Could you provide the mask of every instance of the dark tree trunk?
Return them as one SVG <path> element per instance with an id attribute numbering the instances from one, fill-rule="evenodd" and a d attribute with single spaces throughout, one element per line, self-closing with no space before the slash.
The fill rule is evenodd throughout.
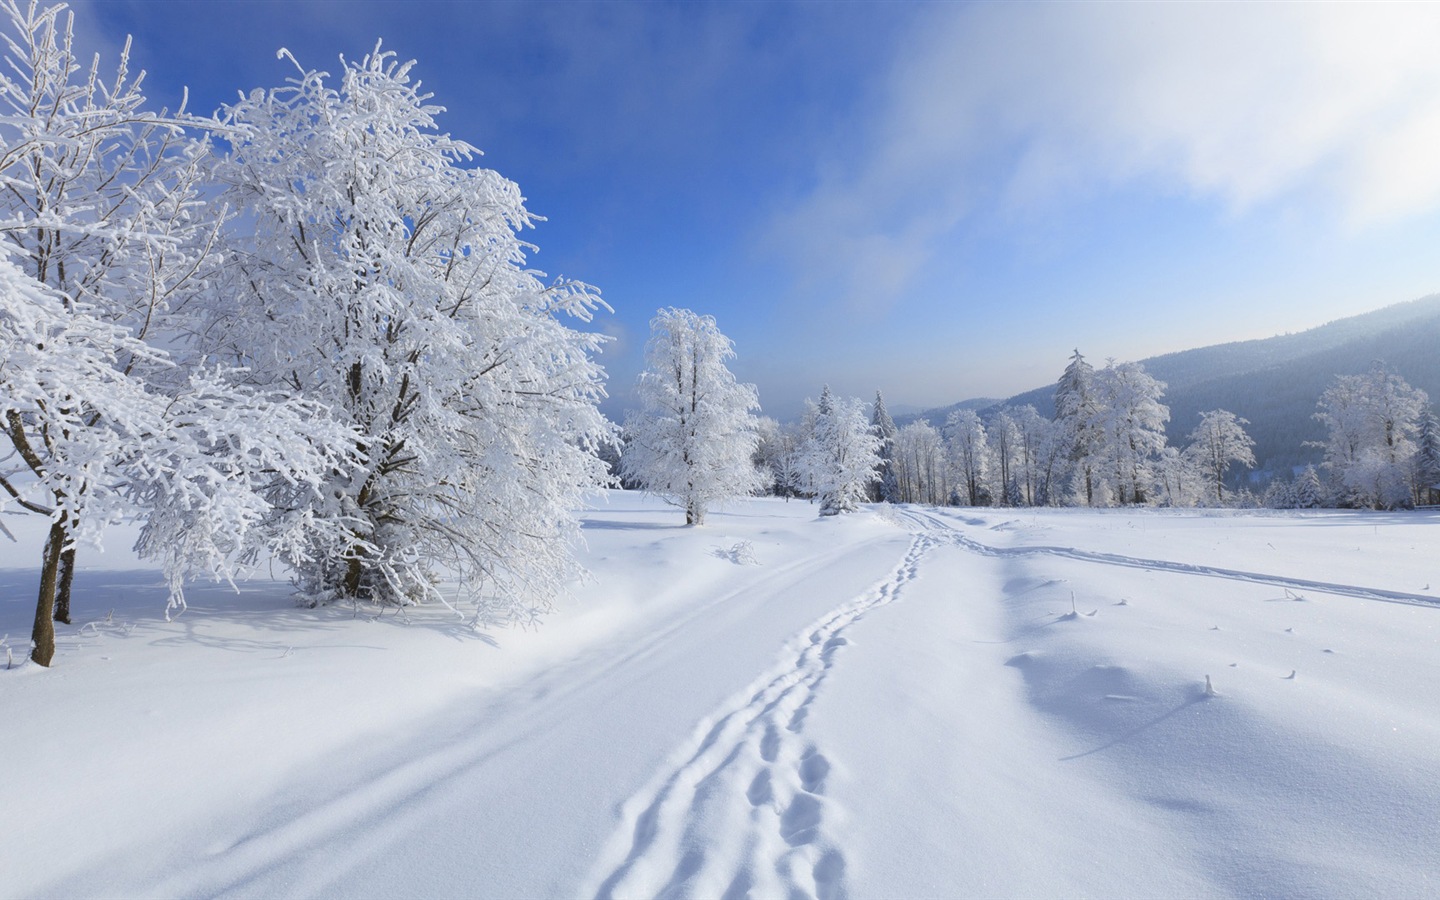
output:
<path id="1" fill-rule="evenodd" d="M 55 605 L 54 620 L 71 625 L 70 609 L 71 591 L 75 570 L 75 548 L 73 544 L 61 554 L 59 564 L 58 584 Z"/>
<path id="2" fill-rule="evenodd" d="M 66 537 L 66 530 L 62 521 L 53 523 L 44 549 L 40 585 L 32 638 L 34 646 L 30 657 L 40 666 L 50 667 L 55 651 L 54 611 L 58 568 Z"/>

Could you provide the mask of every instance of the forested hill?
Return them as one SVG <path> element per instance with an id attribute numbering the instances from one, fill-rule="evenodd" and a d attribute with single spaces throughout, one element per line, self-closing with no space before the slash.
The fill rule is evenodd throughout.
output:
<path id="1" fill-rule="evenodd" d="M 1255 442 L 1259 469 L 1282 472 L 1289 467 L 1319 461 L 1320 451 L 1303 444 L 1323 439 L 1323 427 L 1312 418 L 1320 395 L 1338 375 L 1363 373 L 1378 359 L 1436 400 L 1440 400 L 1440 298 L 1438 294 L 1319 326 L 1310 330 L 1263 339 L 1215 345 L 1141 360 L 1147 372 L 1167 384 L 1164 400 L 1172 412 L 1167 432 L 1171 445 L 1182 446 L 1204 410 L 1227 409 L 1251 421 L 1247 429 Z M 1053 383 L 1001 401 L 1010 407 L 1031 404 L 1045 416 L 1053 415 Z M 921 416 L 940 426 L 956 406 L 928 411 Z M 1104 364 L 1101 347 L 1088 359 L 1098 367 Z M 1067 360 L 1057 357 L 1057 379 Z"/>

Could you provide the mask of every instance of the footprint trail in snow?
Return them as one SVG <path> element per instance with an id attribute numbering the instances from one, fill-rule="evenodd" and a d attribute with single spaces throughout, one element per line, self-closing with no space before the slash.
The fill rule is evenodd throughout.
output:
<path id="1" fill-rule="evenodd" d="M 798 650 L 697 726 L 694 739 L 677 758 L 678 764 L 655 779 L 621 808 L 622 823 L 596 868 L 596 897 L 768 896 L 844 898 L 846 855 L 828 828 L 843 813 L 825 794 L 832 761 L 806 736 L 806 720 L 819 689 L 847 639 L 843 632 L 873 609 L 891 602 L 917 577 L 921 558 L 943 540 L 919 533 L 893 575 L 867 593 L 829 613 L 799 641 Z"/>

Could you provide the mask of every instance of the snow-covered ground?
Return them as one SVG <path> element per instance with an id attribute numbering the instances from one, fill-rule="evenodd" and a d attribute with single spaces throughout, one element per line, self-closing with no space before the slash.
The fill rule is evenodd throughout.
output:
<path id="1" fill-rule="evenodd" d="M 0 630 L 18 665 L 0 672 L 0 896 L 491 896 L 1434 896 L 1440 889 L 1440 515 L 1331 512 L 1306 514 L 878 509 L 822 522 L 808 503 L 756 500 L 713 514 L 706 528 L 684 529 L 679 512 L 637 495 L 613 492 L 585 516 L 585 563 L 592 573 L 537 631 L 476 632 L 443 608 L 380 616 L 345 608 L 295 610 L 282 580 L 191 589 L 189 612 L 166 623 L 160 577 L 124 553 L 125 534 L 109 536 L 110 553 L 83 556 L 75 626 L 63 626 L 54 669 L 23 664 L 36 580 L 36 521 L 6 517 L 22 543 L 0 545 Z"/>

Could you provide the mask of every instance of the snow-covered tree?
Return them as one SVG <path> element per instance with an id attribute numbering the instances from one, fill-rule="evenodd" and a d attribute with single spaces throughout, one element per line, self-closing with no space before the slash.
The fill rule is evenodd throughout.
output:
<path id="1" fill-rule="evenodd" d="M 1224 505 L 1224 477 L 1230 466 L 1237 463 L 1246 467 L 1254 467 L 1256 462 L 1253 452 L 1254 442 L 1243 429 L 1250 422 L 1225 410 L 1213 410 L 1201 413 L 1201 422 L 1189 435 L 1190 442 L 1185 451 L 1202 474 L 1217 504 Z"/>
<path id="2" fill-rule="evenodd" d="M 47 666 L 54 650 L 52 617 L 69 622 L 69 591 L 77 544 L 121 516 L 138 514 L 145 523 L 140 552 L 159 559 L 171 583 L 173 605 L 183 605 L 182 582 L 195 574 L 228 577 L 232 564 L 253 547 L 257 517 L 267 504 L 256 492 L 280 482 L 295 491 L 312 490 L 320 471 L 344 468 L 340 456 L 321 449 L 336 434 L 304 424 L 317 412 L 314 404 L 236 386 L 237 371 L 202 363 L 188 337 L 197 331 L 190 307 L 214 261 L 213 243 L 225 209 L 205 205 L 203 195 L 208 149 L 192 132 L 214 124 L 185 114 L 149 111 L 124 51 L 112 77 L 80 64 L 72 51 L 72 18 L 61 7 L 0 3 L 5 67 L 0 67 L 0 233 L 4 238 L 0 398 L 10 452 L 0 463 L 1 501 L 50 516 L 51 527 L 42 560 L 32 656 Z"/>
<path id="3" fill-rule="evenodd" d="M 1094 505 L 1097 497 L 1097 482 L 1103 477 L 1101 472 L 1105 442 L 1105 424 L 1102 418 L 1102 409 L 1095 382 L 1096 373 L 1077 348 L 1058 382 L 1054 396 L 1055 420 L 1061 430 L 1068 460 L 1079 492 L 1087 505 Z"/>
<path id="4" fill-rule="evenodd" d="M 1023 490 L 1011 490 L 1012 485 L 1018 488 L 1018 472 L 1022 465 L 1023 440 L 1019 429 L 1008 408 L 1002 408 L 993 415 L 986 431 L 987 448 L 989 459 L 989 468 L 993 481 L 992 495 L 1004 506 L 1017 506 L 1023 503 Z"/>
<path id="5" fill-rule="evenodd" d="M 805 436 L 802 425 L 794 423 L 783 424 L 764 416 L 757 418 L 757 430 L 759 441 L 756 452 L 757 467 L 768 476 L 771 491 L 774 495 L 786 498 L 801 496 L 805 487 L 803 475 L 801 457 Z"/>
<path id="6" fill-rule="evenodd" d="M 1152 467 L 1153 475 L 1152 500 L 1161 505 L 1171 507 L 1188 507 L 1196 505 L 1207 496 L 1205 483 L 1193 457 L 1180 451 L 1176 448 L 1166 446 L 1154 461 Z"/>
<path id="7" fill-rule="evenodd" d="M 603 394 L 603 372 L 593 358 L 601 338 L 571 328 L 605 306 L 591 287 L 564 279 L 546 286 L 526 264 L 527 245 L 517 235 L 534 222 L 515 184 L 490 170 L 470 166 L 476 149 L 436 129 L 439 108 L 410 76 L 412 67 L 377 47 L 373 53 L 343 66 L 337 87 L 324 72 L 305 69 L 283 50 L 296 72 L 282 88 L 254 91 L 224 111 L 231 151 L 217 168 L 226 201 L 243 216 L 230 236 L 225 280 L 215 286 L 211 334 L 225 339 L 213 351 L 249 368 L 256 383 L 296 392 L 326 405 L 364 462 L 358 470 L 334 472 L 319 498 L 279 496 L 276 506 L 313 524 L 310 546 L 288 557 L 307 603 L 344 599 L 407 605 L 434 597 L 437 566 L 455 575 L 485 621 L 537 616 L 576 567 L 569 546 L 579 530 L 574 512 L 584 492 L 606 482 L 605 468 L 595 451 L 610 429 L 596 407 Z"/>
<path id="8" fill-rule="evenodd" d="M 1412 387 L 1401 377 L 1377 362 L 1367 374 L 1342 376 L 1321 396 L 1315 417 L 1326 425 L 1325 464 L 1345 491 L 1350 505 L 1392 509 L 1414 503 L 1411 473 L 1421 418 L 1428 400 L 1424 392 Z"/>
<path id="9" fill-rule="evenodd" d="M 899 502 L 941 505 L 947 501 L 950 487 L 944 443 L 938 431 L 927 422 L 922 420 L 909 424 L 897 432 L 894 461 L 897 480 Z"/>
<path id="10" fill-rule="evenodd" d="M 1306 466 L 1295 482 L 1293 490 L 1293 502 L 1295 508 L 1308 509 L 1320 508 L 1327 505 L 1327 495 L 1321 479 L 1314 466 Z"/>
<path id="11" fill-rule="evenodd" d="M 1108 477 L 1111 482 L 1115 503 L 1147 503 L 1149 485 L 1153 482 L 1152 464 L 1166 446 L 1165 425 L 1169 418 L 1168 408 L 1160 402 L 1165 385 L 1147 374 L 1139 363 L 1130 362 L 1110 363 L 1096 375 L 1095 384 L 1101 426 L 1102 444 Z"/>
<path id="12" fill-rule="evenodd" d="M 1427 404 L 1422 416 L 1413 467 L 1416 499 L 1416 503 L 1433 504 L 1440 501 L 1440 421 L 1437 417 L 1433 407 Z"/>
<path id="13" fill-rule="evenodd" d="M 959 484 L 963 502 L 971 506 L 980 506 L 985 492 L 984 484 L 987 471 L 987 437 L 985 428 L 977 413 L 969 408 L 952 412 L 948 417 L 945 429 L 952 469 Z"/>
<path id="14" fill-rule="evenodd" d="M 1297 506 L 1294 484 L 1279 478 L 1274 478 L 1267 484 L 1260 501 L 1263 507 L 1271 509 L 1291 509 Z"/>
<path id="15" fill-rule="evenodd" d="M 881 440 L 879 454 L 880 460 L 878 478 L 870 487 L 871 501 L 892 503 L 898 502 L 899 490 L 894 463 L 897 428 L 885 405 L 881 392 L 877 390 L 871 418 L 871 428 Z"/>
<path id="16" fill-rule="evenodd" d="M 1064 448 L 1056 423 L 1040 415 L 1033 406 L 1027 404 L 1013 411 L 1013 418 L 1019 433 L 1020 455 L 1020 477 L 1025 505 L 1047 505 L 1053 502 L 1053 485 L 1063 476 Z"/>
<path id="17" fill-rule="evenodd" d="M 857 398 L 833 397 L 827 385 L 823 388 L 820 400 L 812 404 L 807 416 L 810 426 L 802 458 L 807 481 L 820 502 L 820 515 L 826 516 L 853 511 L 866 499 L 869 486 L 876 479 L 881 438 L 870 429 L 864 403 Z"/>
<path id="18" fill-rule="evenodd" d="M 686 525 L 702 525 L 708 508 L 728 500 L 749 495 L 764 485 L 752 458 L 759 442 L 755 415 L 760 406 L 755 386 L 738 383 L 724 363 L 735 356 L 733 343 L 720 332 L 713 317 L 698 315 L 690 310 L 670 308 L 659 311 L 651 323 L 651 336 L 646 347 L 646 370 L 640 375 L 637 393 L 643 407 L 626 421 L 629 445 L 622 461 L 623 471 L 645 489 L 686 510 Z"/>

